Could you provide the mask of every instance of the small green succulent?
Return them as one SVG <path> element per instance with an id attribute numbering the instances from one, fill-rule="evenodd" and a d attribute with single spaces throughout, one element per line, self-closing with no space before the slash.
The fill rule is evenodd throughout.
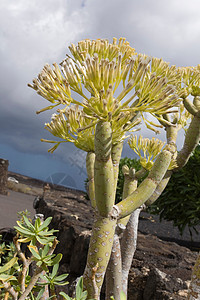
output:
<path id="1" fill-rule="evenodd" d="M 21 237 L 18 241 L 22 243 L 32 242 L 30 244 L 34 245 L 38 242 L 43 245 L 47 243 L 52 243 L 56 237 L 52 235 L 54 233 L 58 231 L 58 230 L 51 229 L 53 230 L 48 230 L 48 226 L 50 223 L 52 219 L 52 217 L 47 218 L 43 223 L 41 221 L 38 217 L 33 225 L 26 216 L 23 216 L 23 217 L 22 221 L 17 221 L 18 226 L 14 226 L 14 227 Z"/>

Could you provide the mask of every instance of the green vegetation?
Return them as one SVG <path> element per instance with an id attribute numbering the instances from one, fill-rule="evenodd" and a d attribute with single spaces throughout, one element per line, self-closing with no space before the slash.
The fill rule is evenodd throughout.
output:
<path id="1" fill-rule="evenodd" d="M 187 164 L 181 169 L 173 173 L 169 182 L 166 188 L 162 194 L 155 203 L 150 206 L 149 213 L 160 214 L 161 221 L 163 219 L 170 221 L 173 221 L 175 227 L 176 225 L 182 234 L 184 230 L 187 225 L 195 229 L 195 226 L 200 224 L 200 159 L 200 146 L 197 147 L 193 154 L 190 158 Z"/>
<path id="2" fill-rule="evenodd" d="M 57 299 L 55 287 L 57 285 L 62 286 L 68 284 L 66 280 L 67 274 L 58 275 L 59 263 L 62 258 L 62 254 L 53 254 L 54 251 L 58 242 L 54 234 L 57 230 L 49 230 L 48 226 L 52 220 L 51 216 L 42 222 L 39 217 L 33 222 L 21 213 L 21 218 L 15 227 L 17 233 L 14 239 L 14 243 L 6 244 L 3 241 L 0 245 L 0 258 L 1 262 L 0 271 L 0 298 L 6 300 L 10 299 L 21 300 L 27 299 L 34 300 L 39 300 L 46 293 L 46 299 Z M 76 290 L 76 300 L 85 300 L 88 293 L 83 291 L 83 281 L 80 277 Z M 60 294 L 64 299 L 72 299 L 62 291 Z M 22 246 L 26 242 L 26 247 Z M 29 254 L 26 250 L 29 249 Z"/>
<path id="3" fill-rule="evenodd" d="M 119 172 L 117 185 L 116 194 L 116 203 L 119 203 L 122 199 L 124 183 L 124 175 L 122 169 L 123 166 L 126 165 L 130 168 L 128 169 L 132 168 L 136 170 L 134 171 L 137 171 L 141 169 L 141 167 L 140 163 L 138 159 L 131 159 L 127 157 L 123 158 L 121 158 L 119 164 Z M 143 180 L 141 178 L 139 183 Z"/>

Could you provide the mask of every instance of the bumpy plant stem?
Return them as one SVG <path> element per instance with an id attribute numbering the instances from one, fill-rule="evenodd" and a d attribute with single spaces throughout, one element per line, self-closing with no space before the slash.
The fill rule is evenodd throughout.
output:
<path id="1" fill-rule="evenodd" d="M 113 296 L 115 300 L 120 300 L 120 293 L 122 289 L 122 270 L 121 257 L 121 253 L 119 235 L 115 232 L 114 239 L 110 259 L 106 272 L 106 300 L 110 300 L 110 297 Z"/>
<path id="2" fill-rule="evenodd" d="M 95 157 L 95 153 L 91 152 L 88 152 L 86 158 L 86 166 L 89 183 L 88 181 L 88 192 L 92 207 L 95 208 L 96 208 L 95 194 L 94 177 L 94 167 Z"/>
<path id="3" fill-rule="evenodd" d="M 114 191 L 116 191 L 117 184 L 118 178 L 119 168 L 119 164 L 120 160 L 123 147 L 123 143 L 121 142 L 120 142 L 119 143 L 112 146 L 111 154 L 113 165 L 114 182 Z"/>
<path id="4" fill-rule="evenodd" d="M 127 296 L 128 281 L 128 276 L 131 266 L 137 243 L 137 235 L 138 229 L 139 217 L 140 213 L 143 208 L 144 207 L 139 207 L 141 208 L 136 209 L 131 215 L 125 231 L 122 238 L 121 243 L 122 266 L 122 289 L 126 296 Z"/>
<path id="5" fill-rule="evenodd" d="M 121 246 L 122 266 L 122 289 L 126 296 L 127 297 L 128 274 L 130 269 L 134 253 L 136 248 L 137 234 L 138 221 L 141 208 L 137 208 L 131 215 L 124 218 L 119 221 L 119 222 L 123 223 L 126 227 L 126 228 L 123 233 L 123 235 L 121 241 Z M 123 170 L 124 176 L 123 199 L 124 199 L 135 191 L 137 188 L 138 181 L 136 176 L 132 169 L 129 170 L 124 168 Z"/>
<path id="6" fill-rule="evenodd" d="M 128 268 L 127 259 L 133 249 L 127 248 L 127 240 L 122 238 L 123 241 L 120 245 L 120 239 L 121 237 L 127 229 L 125 229 L 130 217 L 128 216 L 118 221 L 118 226 L 117 226 L 113 244 L 111 255 L 109 263 L 106 274 L 106 299 L 110 299 L 110 296 L 113 296 L 115 300 L 120 300 L 120 292 L 123 288 L 122 287 L 123 278 L 122 263 L 123 259 L 125 261 L 124 266 Z M 137 187 L 137 179 L 135 175 L 135 171 L 132 169 L 129 170 L 128 166 L 123 166 L 122 170 L 124 175 L 124 180 L 123 193 L 122 198 L 125 198 L 133 192 Z M 127 232 L 131 235 L 130 231 Z M 121 250 L 121 246 L 122 248 L 124 250 Z"/>
<path id="7" fill-rule="evenodd" d="M 113 165 L 111 156 L 112 142 L 112 131 L 110 122 L 104 122 L 100 121 L 96 126 L 95 137 L 95 157 L 94 172 L 95 194 L 95 198 L 98 211 L 101 216 L 107 217 L 112 208 L 114 204 L 115 199 L 114 186 Z"/>
<path id="8" fill-rule="evenodd" d="M 145 203 L 154 192 L 157 186 L 160 182 L 164 176 L 168 168 L 171 161 L 172 154 L 170 145 L 168 146 L 160 153 L 153 166 L 148 176 L 140 185 L 135 192 L 134 192 L 119 203 L 118 202 L 117 206 L 120 212 L 120 218 L 122 218 L 128 215 Z"/>
<path id="9" fill-rule="evenodd" d="M 167 170 L 167 171 L 163 178 L 157 186 L 154 192 L 145 203 L 146 206 L 149 206 L 155 202 L 160 196 L 166 187 L 170 179 L 173 172 L 173 170 Z M 176 152 L 176 141 L 179 128 L 177 124 L 176 126 L 168 126 L 165 128 L 166 132 L 167 143 L 171 145 L 172 148 L 174 148 L 174 152 Z M 165 118 L 169 121 L 169 116 L 165 114 Z"/>
<path id="10" fill-rule="evenodd" d="M 200 140 L 200 110 L 193 118 L 188 129 L 186 133 L 185 141 L 183 147 L 179 153 L 177 157 L 177 163 L 179 168 L 183 167 L 187 162 L 191 154 L 194 150 L 198 144 Z"/>
<path id="11" fill-rule="evenodd" d="M 113 239 L 117 220 L 109 217 L 108 218 L 102 217 L 98 215 L 94 221 L 90 243 L 88 253 L 87 262 L 83 277 L 84 287 L 88 292 L 88 299 L 98 299 L 97 295 L 94 290 L 93 268 L 98 264 L 97 272 L 95 274 L 95 278 L 98 289 L 98 297 L 100 292 L 106 270 L 110 256 L 113 243 Z"/>
<path id="12" fill-rule="evenodd" d="M 172 173 L 172 171 L 168 170 L 161 181 L 160 182 L 157 186 L 154 192 L 145 203 L 146 206 L 149 206 L 155 202 L 160 196 L 166 187 L 171 177 Z"/>
<path id="13" fill-rule="evenodd" d="M 193 104 L 187 99 L 186 98 L 183 102 L 184 104 L 186 109 L 193 115 L 193 118 L 186 133 L 185 139 L 183 147 L 179 153 L 177 159 L 178 168 L 180 168 L 184 166 L 187 162 L 191 154 L 194 150 L 198 144 L 200 140 L 200 96 L 195 96 L 194 99 Z"/>
<path id="14" fill-rule="evenodd" d="M 83 278 L 84 286 L 88 292 L 88 299 L 93 298 L 97 299 L 97 296 L 93 288 L 94 284 L 93 275 L 93 269 L 98 263 L 98 267 L 95 276 L 96 283 L 100 294 L 100 291 L 110 256 L 112 247 L 114 234 L 117 221 L 115 218 L 110 217 L 110 213 L 113 207 L 115 198 L 114 187 L 113 165 L 111 156 L 112 142 L 112 131 L 110 122 L 104 122 L 100 121 L 96 126 L 95 135 L 95 158 L 94 173 L 95 195 L 97 210 L 97 214 L 93 226 L 92 233 L 88 253 L 87 263 Z"/>

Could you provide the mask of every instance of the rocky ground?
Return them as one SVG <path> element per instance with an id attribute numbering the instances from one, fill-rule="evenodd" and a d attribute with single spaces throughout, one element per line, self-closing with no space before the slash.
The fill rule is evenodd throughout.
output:
<path id="1" fill-rule="evenodd" d="M 194 241 L 190 240 L 189 232 L 186 232 L 182 238 L 169 222 L 159 223 L 158 216 L 152 216 L 144 212 L 141 215 L 140 220 L 137 249 L 133 261 L 129 279 L 129 300 L 141 300 L 186 299 L 187 289 L 191 275 L 191 271 L 197 257 L 197 251 L 200 246 L 200 239 L 198 235 L 194 237 Z M 57 252 L 63 252 L 63 258 L 60 272 L 70 272 L 70 280 L 82 274 L 84 270 L 92 223 L 92 217 L 93 213 L 88 202 L 85 198 L 83 192 L 58 187 L 54 186 L 47 194 L 44 200 L 40 200 L 37 204 L 37 212 L 43 213 L 45 217 L 52 216 L 53 218 L 52 225 L 55 229 L 59 229 L 58 238 L 60 242 L 57 248 Z M 42 195 L 42 182 L 11 173 L 16 179 L 30 187 L 29 193 Z M 187 246 L 186 248 L 179 244 Z"/>

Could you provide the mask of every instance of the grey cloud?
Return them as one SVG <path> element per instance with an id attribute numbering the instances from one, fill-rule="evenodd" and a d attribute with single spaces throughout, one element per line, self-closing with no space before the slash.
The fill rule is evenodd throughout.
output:
<path id="1" fill-rule="evenodd" d="M 199 63 L 200 35 L 200 21 L 199 14 L 200 4 L 199 0 L 171 0 L 167 1 L 147 0 L 140 1 L 124 0 L 109 0 L 105 1 L 95 0 L 87 0 L 83 1 L 75 0 L 48 0 L 34 0 L 30 1 L 22 0 L 1 0 L 0 5 L 0 48 L 1 70 L 0 80 L 1 84 L 0 95 L 1 107 L 0 116 L 1 140 L 20 150 L 24 150 L 36 153 L 44 153 L 50 146 L 40 142 L 40 138 L 51 138 L 43 128 L 45 122 L 49 122 L 52 111 L 36 116 L 34 112 L 49 104 L 32 90 L 27 88 L 27 84 L 40 72 L 46 62 L 59 62 L 64 58 L 70 43 L 86 38 L 108 38 L 125 36 L 136 51 L 163 58 L 173 64 L 182 65 L 195 65 Z M 66 160 L 74 148 L 70 145 L 64 145 L 54 154 Z M 145 129 L 143 135 L 151 135 Z"/>

